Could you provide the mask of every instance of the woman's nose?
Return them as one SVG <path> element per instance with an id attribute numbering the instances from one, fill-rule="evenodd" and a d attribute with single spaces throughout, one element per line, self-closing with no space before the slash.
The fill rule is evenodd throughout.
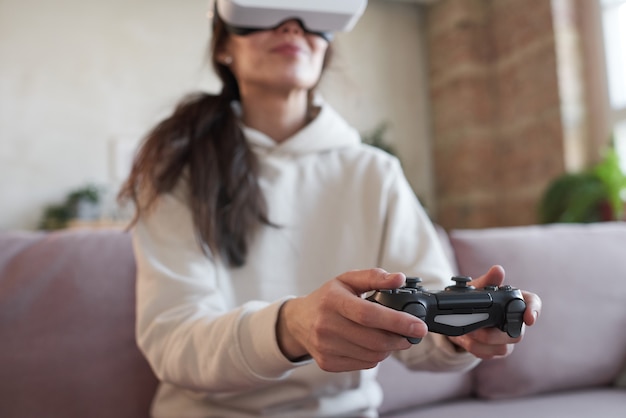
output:
<path id="1" fill-rule="evenodd" d="M 304 30 L 302 24 L 299 20 L 295 19 L 290 19 L 280 24 L 277 30 L 282 33 L 296 33 L 300 34 L 304 32 Z"/>

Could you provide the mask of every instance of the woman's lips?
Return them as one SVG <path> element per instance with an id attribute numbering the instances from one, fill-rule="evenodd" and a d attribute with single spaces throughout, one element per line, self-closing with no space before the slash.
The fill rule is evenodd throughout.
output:
<path id="1" fill-rule="evenodd" d="M 271 51 L 277 53 L 287 55 L 296 55 L 302 52 L 304 50 L 298 46 L 294 44 L 289 43 L 285 43 L 277 46 L 271 49 Z"/>

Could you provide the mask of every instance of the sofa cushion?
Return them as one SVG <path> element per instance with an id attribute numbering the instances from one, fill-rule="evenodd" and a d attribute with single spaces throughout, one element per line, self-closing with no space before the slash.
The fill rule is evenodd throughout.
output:
<path id="1" fill-rule="evenodd" d="M 526 398 L 499 400 L 470 399 L 458 400 L 429 407 L 414 409 L 389 415 L 381 414 L 381 417 L 404 418 L 476 418 L 500 417 L 505 418 L 527 418 L 531 417 L 544 418 L 587 418 L 591 417 L 606 418 L 623 418 L 626 407 L 626 397 L 622 391 L 612 388 L 599 388 L 548 394 Z"/>
<path id="2" fill-rule="evenodd" d="M 543 306 L 541 317 L 535 326 L 526 330 L 524 339 L 507 358 L 482 362 L 475 371 L 477 395 L 487 398 L 500 398 L 581 387 L 609 385 L 615 380 L 626 355 L 626 311 L 626 223 L 562 224 L 543 226 L 456 231 L 452 232 L 450 238 L 455 251 L 460 272 L 475 277 L 482 275 L 492 264 L 502 264 L 506 271 L 506 283 L 537 293 L 542 298 Z"/>
<path id="3" fill-rule="evenodd" d="M 383 414 L 445 400 L 468 397 L 471 392 L 471 376 L 467 373 L 440 373 L 408 370 L 404 365 L 391 356 L 381 363 L 378 370 L 378 378 L 383 390 L 383 402 L 379 409 Z"/>
<path id="4" fill-rule="evenodd" d="M 25 233 L 7 232 L 0 234 L 0 350 L 0 395 L 3 417 L 146 417 L 157 382 L 134 342 L 134 282 L 135 268 L 130 238 L 126 233 L 114 231 L 81 232 Z"/>

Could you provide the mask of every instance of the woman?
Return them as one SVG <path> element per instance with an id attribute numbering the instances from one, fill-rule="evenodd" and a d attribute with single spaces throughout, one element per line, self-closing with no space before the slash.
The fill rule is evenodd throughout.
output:
<path id="1" fill-rule="evenodd" d="M 382 394 L 375 380 L 375 365 L 393 353 L 411 368 L 433 370 L 464 370 L 473 367 L 480 359 L 508 354 L 516 341 L 498 330 L 484 329 L 457 338 L 427 333 L 427 326 L 415 317 L 364 300 L 360 295 L 371 290 L 402 286 L 405 273 L 422 277 L 427 288 L 443 288 L 453 275 L 430 222 L 417 201 L 395 158 L 360 143 L 359 134 L 313 92 L 331 51 L 328 40 L 317 34 L 306 32 L 297 20 L 284 21 L 279 27 L 242 36 L 229 33 L 220 19 L 215 17 L 211 60 L 225 87 L 219 95 L 197 94 L 185 99 L 171 116 L 155 127 L 142 146 L 120 197 L 133 200 L 138 210 L 132 234 L 138 267 L 137 304 L 137 342 L 162 382 L 152 408 L 157 417 L 342 416 L 375 416 Z M 525 292 L 528 307 L 524 320 L 530 326 L 540 309 L 539 297 Z M 505 272 L 495 266 L 474 285 L 501 284 Z M 404 336 L 423 338 L 421 344 L 411 345 Z"/>

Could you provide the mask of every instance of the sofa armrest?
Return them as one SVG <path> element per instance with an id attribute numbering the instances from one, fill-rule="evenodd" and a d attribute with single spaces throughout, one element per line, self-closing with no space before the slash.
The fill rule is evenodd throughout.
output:
<path id="1" fill-rule="evenodd" d="M 114 231 L 65 231 L 52 233 L 0 233 L 0 352 L 0 394 L 3 416 L 22 417 L 84 417 L 105 416 L 131 418 L 147 416 L 157 382 L 134 341 L 134 295 L 135 267 L 130 238 L 126 233 Z"/>

